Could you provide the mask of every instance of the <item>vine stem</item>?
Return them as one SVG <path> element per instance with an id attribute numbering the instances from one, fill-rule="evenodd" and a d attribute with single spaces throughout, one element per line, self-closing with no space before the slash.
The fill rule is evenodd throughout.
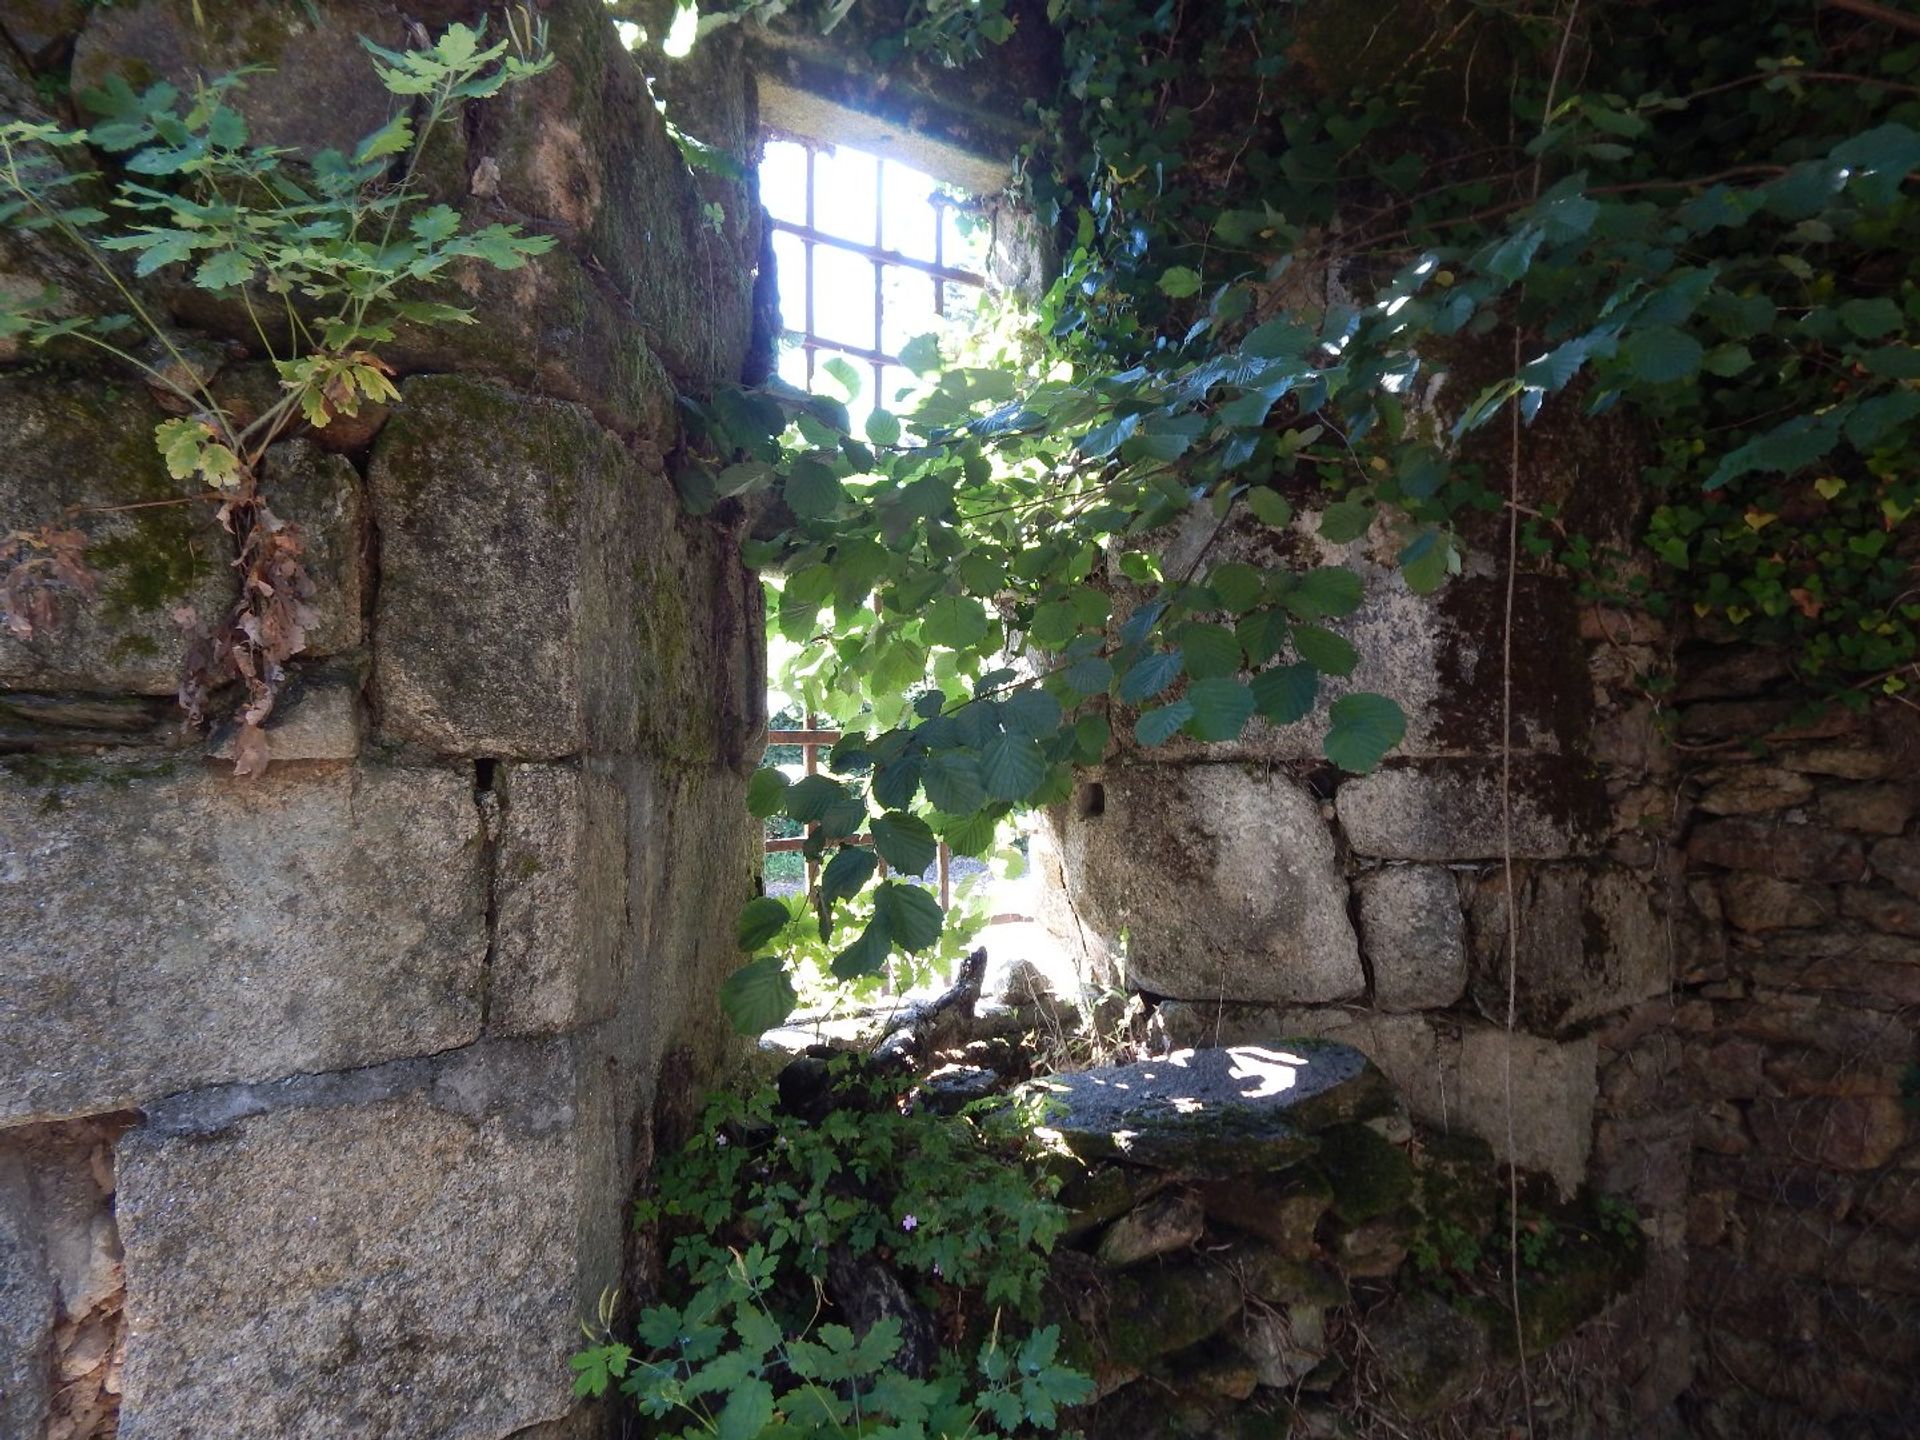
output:
<path id="1" fill-rule="evenodd" d="M 1521 471 L 1521 419 L 1518 401 L 1510 401 L 1510 445 L 1502 631 L 1500 811 L 1501 857 L 1505 894 L 1507 963 L 1505 1029 L 1508 1043 L 1503 1047 L 1502 1076 L 1508 1169 L 1509 1293 L 1526 1429 L 1530 1440 L 1535 1434 L 1532 1385 L 1521 1304 L 1519 1265 L 1519 1187 L 1513 1090 L 1513 1039 L 1517 1026 L 1517 981 L 1520 932 L 1519 901 L 1515 883 L 1513 832 L 1513 640 L 1516 603 Z M 1560 36 L 1543 109 L 1543 129 L 1551 124 L 1559 87 L 1582 0 L 1571 0 Z M 1536 157 L 1531 180 L 1532 202 L 1540 195 L 1545 163 L 1544 152 Z M 1517 375 L 1521 365 L 1521 330 L 1517 320 L 1511 334 L 1511 361 Z"/>

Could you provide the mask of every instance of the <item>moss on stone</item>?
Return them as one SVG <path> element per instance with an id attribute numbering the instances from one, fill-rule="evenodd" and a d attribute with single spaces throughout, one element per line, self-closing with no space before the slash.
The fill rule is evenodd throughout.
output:
<path id="1" fill-rule="evenodd" d="M 1356 1225 L 1404 1206 L 1413 1198 L 1415 1187 L 1414 1167 L 1405 1152 L 1364 1125 L 1345 1125 L 1327 1131 L 1320 1136 L 1319 1167 L 1331 1186 L 1333 1212 L 1349 1225 Z"/>

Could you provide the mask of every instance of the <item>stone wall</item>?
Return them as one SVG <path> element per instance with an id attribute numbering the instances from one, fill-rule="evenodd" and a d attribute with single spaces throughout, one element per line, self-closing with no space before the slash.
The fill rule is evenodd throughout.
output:
<path id="1" fill-rule="evenodd" d="M 0 1428 L 11 1437 L 558 1434 L 575 1408 L 565 1360 L 604 1290 L 622 1284 L 629 1197 L 652 1152 L 661 1067 L 673 1065 L 672 1107 L 725 1043 L 712 995 L 733 960 L 731 921 L 758 868 L 741 794 L 763 724 L 760 594 L 726 525 L 684 517 L 664 468 L 676 440 L 675 390 L 739 376 L 749 348 L 759 213 L 749 190 L 688 174 L 598 0 L 543 6 L 558 64 L 534 83 L 473 111 L 422 168 L 477 223 L 512 219 L 561 242 L 525 270 L 461 274 L 477 325 L 404 335 L 385 353 L 403 375 L 391 416 L 276 446 L 264 477 L 278 511 L 303 527 L 322 617 L 269 730 L 274 763 L 260 778 L 235 779 L 224 733 L 184 734 L 171 700 L 183 647 L 179 611 L 210 620 L 232 602 L 232 541 L 153 454 L 157 402 L 125 375 L 42 358 L 0 372 L 0 533 L 76 512 L 100 593 L 27 641 L 0 637 Z M 355 36 L 405 43 L 400 13 L 372 3 L 147 0 L 114 6 L 17 5 L 0 12 L 7 111 L 66 115 L 70 94 L 118 69 L 139 82 L 266 62 L 243 102 L 256 137 L 306 153 L 354 139 L 385 116 Z M 232 402 L 272 393 L 274 380 L 242 315 L 160 282 L 150 294 Z M 756 122 L 745 72 L 716 67 L 704 94 L 708 139 L 741 151 Z M 61 255 L 17 245 L 0 253 L 0 284 L 57 283 L 75 306 L 94 298 Z M 467 15 L 465 4 L 413 7 L 430 26 Z"/>
<path id="2" fill-rule="evenodd" d="M 1808 715 L 1778 656 L 1732 646 L 1702 646 L 1685 657 L 1678 715 L 1693 808 L 1686 843 L 1689 899 L 1702 919 L 1672 1008 L 1693 1124 L 1689 1305 L 1703 1341 L 1693 1403 L 1699 1434 L 1721 1437 L 1807 1433 L 1854 1435 L 1909 1433 L 1920 1410 L 1920 969 L 1920 842 L 1914 830 L 1920 727 L 1910 706 L 1886 701 L 1866 712 Z"/>
<path id="3" fill-rule="evenodd" d="M 1579 605 L 1567 581 L 1523 572 L 1514 585 L 1510 877 L 1501 815 L 1504 581 L 1484 559 L 1431 600 L 1412 595 L 1391 568 L 1392 538 L 1379 534 L 1336 549 L 1317 540 L 1309 517 L 1279 541 L 1297 564 L 1353 563 L 1366 580 L 1363 606 L 1343 627 L 1362 657 L 1351 679 L 1323 684 L 1317 713 L 1290 727 L 1256 726 L 1237 742 L 1137 747 L 1127 715 L 1114 717 L 1118 743 L 1041 836 L 1042 865 L 1054 888 L 1047 920 L 1092 975 L 1149 1000 L 1154 1045 L 1234 1044 L 1301 1036 L 1336 1038 L 1361 1050 L 1387 1073 L 1421 1124 L 1477 1140 L 1571 1196 L 1586 1186 L 1634 1204 L 1650 1241 L 1642 1277 L 1611 1314 L 1608 1406 L 1646 1418 L 1665 1411 L 1688 1377 L 1682 1302 L 1690 1125 L 1666 1006 L 1686 917 L 1673 824 L 1673 756 L 1635 679 L 1663 658 L 1666 638 L 1645 619 Z M 1352 688 L 1393 694 L 1409 715 L 1408 737 L 1371 776 L 1343 776 L 1319 755 L 1329 704 Z M 1253 558 L 1270 541 L 1251 527 L 1214 540 L 1208 563 Z M 1166 564 L 1182 572 L 1212 525 L 1166 542 Z M 1517 952 L 1509 956 L 1509 896 L 1517 896 Z"/>
<path id="4" fill-rule="evenodd" d="M 1157 1046 L 1337 1037 L 1373 1058 L 1424 1125 L 1479 1138 L 1523 1168 L 1632 1202 L 1648 1242 L 1640 1280 L 1572 1349 L 1590 1387 L 1580 1404 L 1639 1433 L 1757 1436 L 1907 1434 L 1920 1407 L 1920 841 L 1915 838 L 1920 723 L 1905 703 L 1818 710 L 1777 653 L 1674 636 L 1648 616 L 1578 604 L 1557 581 L 1524 575 L 1516 587 L 1513 886 L 1501 860 L 1497 719 L 1501 599 L 1495 580 L 1470 574 L 1428 606 L 1377 573 L 1350 628 L 1363 656 L 1352 683 L 1397 695 L 1410 711 L 1409 738 L 1374 776 L 1342 778 L 1316 759 L 1316 721 L 1221 746 L 1117 747 L 1040 837 L 1054 888 L 1049 921 L 1093 976 L 1146 997 Z M 1508 1029 L 1508 894 L 1521 897 Z"/>

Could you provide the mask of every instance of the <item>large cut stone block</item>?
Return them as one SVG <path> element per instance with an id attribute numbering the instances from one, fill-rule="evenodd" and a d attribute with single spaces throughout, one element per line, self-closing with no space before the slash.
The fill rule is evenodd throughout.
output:
<path id="1" fill-rule="evenodd" d="M 1616 866 L 1525 864 L 1514 869 L 1520 896 L 1517 960 L 1511 968 L 1519 1020 L 1531 1032 L 1551 1034 L 1624 1008 L 1667 990 L 1673 971 L 1673 940 L 1651 890 L 1638 875 Z M 1506 879 L 1497 867 L 1479 881 L 1470 909 L 1474 1002 L 1488 1018 L 1503 1019 L 1507 1008 L 1509 921 Z"/>
<path id="2" fill-rule="evenodd" d="M 490 987 L 489 1027 L 496 1034 L 555 1033 L 610 1016 L 614 1010 L 629 924 L 626 879 L 627 797 L 614 777 L 589 762 L 585 766 L 519 765 L 503 767 L 495 789 L 500 801 L 501 837 L 496 861 L 494 961 Z"/>
<path id="3" fill-rule="evenodd" d="M 1505 586 L 1491 578 L 1463 576 L 1428 597 L 1410 592 L 1394 560 L 1401 542 L 1373 536 L 1336 548 L 1316 539 L 1304 517 L 1287 538 L 1293 563 L 1303 570 L 1314 563 L 1349 567 L 1362 579 L 1362 600 L 1352 615 L 1327 622 L 1354 646 L 1358 661 L 1345 677 L 1322 676 L 1314 709 L 1294 724 L 1276 727 L 1257 717 L 1235 740 L 1209 744 L 1180 737 L 1158 747 L 1139 746 L 1129 723 L 1116 723 L 1115 734 L 1124 751 L 1159 760 L 1216 759 L 1321 762 L 1332 703 L 1358 690 L 1388 695 L 1406 715 L 1407 734 L 1391 753 L 1399 759 L 1474 758 L 1499 750 L 1502 707 L 1501 640 Z M 1590 723 L 1591 683 L 1584 666 L 1574 601 L 1568 585 L 1543 577 L 1522 577 L 1516 594 L 1514 646 L 1528 661 L 1513 690 L 1512 743 L 1520 754 L 1570 754 L 1581 750 Z M 1273 565 L 1273 531 L 1248 519 L 1218 536 L 1213 518 L 1198 510 L 1174 529 L 1159 558 L 1167 574 L 1184 573 L 1193 563 Z M 1116 572 L 1108 577 L 1117 589 L 1116 621 L 1149 595 Z"/>
<path id="4" fill-rule="evenodd" d="M 375 626 L 375 689 L 384 737 L 449 754 L 551 760 L 590 751 L 739 762 L 764 704 L 757 660 L 758 591 L 716 529 L 684 515 L 666 479 L 577 407 L 527 397 L 485 381 L 443 375 L 412 380 L 376 446 L 370 477 L 382 558 Z M 485 654 L 476 657 L 474 636 L 486 636 Z"/>
<path id="5" fill-rule="evenodd" d="M 359 1065 L 466 1044 L 478 1034 L 486 935 L 480 821 L 469 776 L 459 771 L 322 765 L 278 768 L 252 780 L 234 780 L 224 766 L 100 762 L 79 775 L 57 762 L 39 770 L 15 765 L 0 786 L 0 1120 L 21 1120 L 127 1107 L 190 1086 Z"/>
<path id="6" fill-rule="evenodd" d="M 404 48 L 408 36 L 400 13 L 365 1 L 289 7 L 247 0 L 225 7 L 217 24 L 204 17 L 193 0 L 142 0 L 135 4 L 90 8 L 87 26 L 75 45 L 71 81 L 76 99 L 116 73 L 138 89 L 163 77 L 179 84 L 248 67 L 265 67 L 271 75 L 255 74 L 234 99 L 255 143 L 291 147 L 308 156 L 330 147 L 350 154 L 358 141 L 388 120 L 389 97 L 375 78 L 357 34 L 390 48 Z"/>
<path id="7" fill-rule="evenodd" d="M 1380 1009 L 1397 1012 L 1450 1006 L 1463 994 L 1467 982 L 1466 927 L 1454 874 L 1443 867 L 1428 865 L 1395 865 L 1368 872 L 1355 880 L 1363 945 L 1373 974 L 1375 1003 Z"/>
<path id="8" fill-rule="evenodd" d="M 401 1062 L 346 1074 L 200 1092 L 163 1103 L 121 1143 L 118 1212 L 126 1254 L 128 1334 L 120 1440 L 248 1440 L 267 1435 L 491 1440 L 564 1415 L 574 1405 L 566 1359 L 603 1287 L 618 1283 L 626 1197 L 625 1107 L 607 1083 L 608 1058 L 569 1041 L 487 1043 L 435 1060 Z"/>
<path id="9" fill-rule="evenodd" d="M 37 373 L 0 378 L 0 536 L 52 524 L 87 536 L 81 559 L 96 579 L 97 593 L 90 602 L 72 592 L 58 597 L 55 622 L 22 641 L 0 626 L 0 689 L 108 691 L 169 695 L 177 688 L 185 641 L 173 611 L 186 607 L 208 622 L 224 615 L 237 595 L 232 539 L 219 527 L 213 506 L 190 498 L 199 488 L 170 478 L 153 442 L 154 427 L 165 416 L 136 388 L 96 385 Z"/>
<path id="10" fill-rule="evenodd" d="M 1119 1159 L 1156 1168 L 1217 1176 L 1282 1169 L 1313 1153 L 1316 1134 L 1332 1126 L 1386 1116 L 1395 1110 L 1391 1088 L 1363 1054 L 1347 1046 L 1307 1040 L 1227 1048 L 1181 1049 L 1159 1059 L 1060 1074 L 1030 1083 L 1030 1091 L 1049 1102 L 1042 1135 L 1082 1161 Z"/>
<path id="11" fill-rule="evenodd" d="M 1460 761 L 1392 765 L 1342 783 L 1337 793 L 1338 819 L 1354 852 L 1367 857 L 1396 860 L 1453 861 L 1500 858 L 1508 844 L 1501 813 L 1502 780 L 1498 760 Z M 1571 762 L 1554 757 L 1522 757 L 1512 766 L 1511 845 L 1515 858 L 1553 860 L 1593 849 L 1604 832 L 1606 802 L 1601 783 Z"/>
<path id="12" fill-rule="evenodd" d="M 1079 919 L 1118 955 L 1123 930 L 1126 980 L 1149 993 L 1186 999 L 1324 1001 L 1360 994 L 1366 984 L 1348 908 L 1348 893 L 1328 826 L 1313 798 L 1282 775 L 1256 775 L 1237 765 L 1112 767 L 1084 791 L 1063 835 L 1064 866 Z"/>
<path id="13" fill-rule="evenodd" d="M 1372 1010 L 1205 1005 L 1171 1001 L 1159 1007 L 1155 1021 L 1166 1042 L 1175 1045 L 1276 1045 L 1291 1037 L 1309 1036 L 1335 1040 L 1366 1055 L 1387 1077 L 1411 1113 L 1424 1122 L 1477 1136 L 1522 1167 L 1546 1173 L 1568 1195 L 1586 1180 L 1598 1086 L 1598 1048 L 1592 1036 L 1565 1041 L 1545 1040 L 1492 1025 L 1422 1014 L 1388 1014 Z"/>

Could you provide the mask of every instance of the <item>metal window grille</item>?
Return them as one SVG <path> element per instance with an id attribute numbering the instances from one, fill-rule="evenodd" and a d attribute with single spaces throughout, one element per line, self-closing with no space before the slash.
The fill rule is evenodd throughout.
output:
<path id="1" fill-rule="evenodd" d="M 798 279 L 802 297 L 800 329 L 787 328 L 785 337 L 805 352 L 805 387 L 811 390 L 818 365 L 836 353 L 871 370 L 874 397 L 882 396 L 886 370 L 902 363 L 886 344 L 888 273 L 924 276 L 932 291 L 934 315 L 947 319 L 955 301 L 949 287 L 982 291 L 985 277 L 954 262 L 965 257 L 949 255 L 947 213 L 965 205 L 936 191 L 925 198 L 934 213 L 931 261 L 902 252 L 886 233 L 890 185 L 898 187 L 906 173 L 905 168 L 882 157 L 874 157 L 874 225 L 870 241 L 845 237 L 823 227 L 817 174 L 823 156 L 835 153 L 832 145 L 805 137 L 769 132 L 769 137 L 801 146 L 805 155 L 804 219 L 797 221 L 779 216 L 770 217 L 771 229 L 799 241 L 803 260 L 801 277 L 781 276 L 783 288 Z M 866 261 L 871 269 L 873 320 L 869 344 L 822 332 L 823 294 L 817 280 L 823 250 Z"/>

